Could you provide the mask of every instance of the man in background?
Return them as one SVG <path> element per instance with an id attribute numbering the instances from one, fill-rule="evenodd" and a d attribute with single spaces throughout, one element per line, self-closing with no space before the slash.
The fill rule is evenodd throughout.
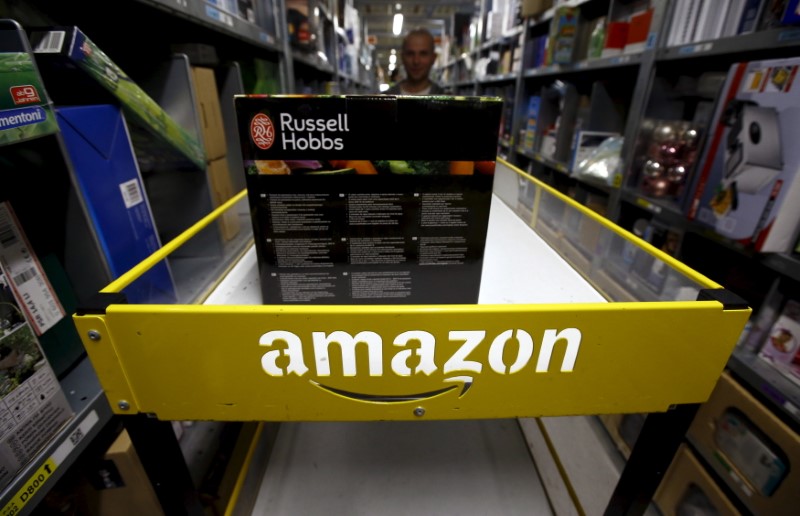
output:
<path id="1" fill-rule="evenodd" d="M 385 93 L 395 95 L 436 95 L 443 94 L 444 90 L 429 78 L 430 71 L 436 59 L 434 39 L 428 30 L 422 28 L 413 30 L 407 34 L 403 41 L 401 52 L 401 59 L 405 70 L 406 78 L 389 88 Z"/>

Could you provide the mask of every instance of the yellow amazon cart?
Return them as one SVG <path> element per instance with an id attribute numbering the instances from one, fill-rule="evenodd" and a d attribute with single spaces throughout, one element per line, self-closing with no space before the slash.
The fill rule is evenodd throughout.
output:
<path id="1" fill-rule="evenodd" d="M 262 306 L 244 191 L 102 291 L 94 305 L 82 308 L 73 318 L 113 411 L 123 417 L 166 514 L 194 513 L 200 510 L 184 465 L 163 422 L 181 420 L 260 422 L 397 422 L 404 434 L 420 429 L 419 422 L 511 421 L 521 418 L 650 412 L 632 455 L 605 507 L 608 514 L 644 512 L 698 405 L 708 399 L 749 316 L 750 308 L 737 296 L 593 212 L 501 160 L 497 167 L 480 301 L 477 305 L 359 306 Z M 123 295 L 149 268 L 166 261 L 175 277 L 181 304 L 127 304 Z M 224 216 L 241 219 L 240 237 L 219 245 L 216 259 L 196 259 L 190 249 L 203 244 L 208 228 Z M 227 510 L 242 513 L 249 468 L 244 468 Z M 579 500 L 574 500 L 578 512 L 594 512 Z M 354 435 L 363 428 L 354 424 L 345 434 Z M 565 474 L 556 456 L 554 474 Z M 565 493 L 577 499 L 567 478 Z M 550 492 L 549 508 L 559 509 Z M 384 496 L 371 503 L 390 503 Z"/>

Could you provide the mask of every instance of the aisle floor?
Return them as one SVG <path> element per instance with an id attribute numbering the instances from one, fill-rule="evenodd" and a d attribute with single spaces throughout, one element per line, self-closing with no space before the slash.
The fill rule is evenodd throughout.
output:
<path id="1" fill-rule="evenodd" d="M 286 423 L 281 426 L 252 514 L 256 515 L 418 515 L 441 514 L 478 515 L 548 515 L 552 513 L 543 488 L 516 420 L 478 420 L 474 421 L 432 421 L 341 423 Z"/>

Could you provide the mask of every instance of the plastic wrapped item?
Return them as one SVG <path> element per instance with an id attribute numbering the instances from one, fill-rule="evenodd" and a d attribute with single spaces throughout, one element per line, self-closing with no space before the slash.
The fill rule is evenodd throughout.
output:
<path id="1" fill-rule="evenodd" d="M 624 138 L 620 136 L 614 136 L 606 139 L 595 149 L 591 152 L 587 158 L 579 162 L 574 170 L 574 174 L 581 179 L 600 182 L 611 185 L 613 182 L 620 163 L 620 156 Z"/>

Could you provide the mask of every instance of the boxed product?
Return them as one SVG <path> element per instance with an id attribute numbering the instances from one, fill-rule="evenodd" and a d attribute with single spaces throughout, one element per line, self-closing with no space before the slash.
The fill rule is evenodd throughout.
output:
<path id="1" fill-rule="evenodd" d="M 8 203 L 2 203 L 0 207 L 0 297 L 0 488 L 6 486 L 72 416 L 73 412 L 35 336 L 49 329 L 65 316 L 47 281 Z"/>
<path id="2" fill-rule="evenodd" d="M 644 51 L 646 46 L 654 10 L 652 7 L 650 7 L 631 15 L 627 32 L 626 42 L 623 51 L 625 53 L 639 53 Z"/>
<path id="3" fill-rule="evenodd" d="M 771 327 L 768 335 L 759 351 L 759 357 L 767 361 L 785 375 L 796 382 L 800 382 L 800 303 L 794 300 L 789 300 Z"/>
<path id="4" fill-rule="evenodd" d="M 122 112 L 116 106 L 106 105 L 61 107 L 56 109 L 57 118 L 81 196 L 89 214 L 93 227 L 112 277 L 119 277 L 160 248 L 161 244 Z M 125 290 L 129 303 L 175 303 L 176 295 L 171 273 L 166 262 L 161 262 Z"/>
<path id="5" fill-rule="evenodd" d="M 611 21 L 608 25 L 605 35 L 605 41 L 601 53 L 601 57 L 610 57 L 620 55 L 623 51 L 628 40 L 629 24 L 627 21 Z"/>
<path id="6" fill-rule="evenodd" d="M 796 488 L 799 474 L 795 466 L 800 460 L 800 436 L 760 402 L 727 373 L 723 373 L 708 402 L 701 406 L 687 434 L 698 452 L 720 476 L 744 504 L 755 514 L 786 515 L 795 513 L 800 499 L 800 493 Z"/>
<path id="7" fill-rule="evenodd" d="M 174 120 L 145 92 L 76 26 L 68 26 L 32 32 L 30 38 L 39 67 L 54 102 L 61 105 L 76 104 L 96 104 L 114 100 L 123 108 L 136 129 L 142 129 L 145 133 L 131 132 L 140 160 L 147 158 L 155 162 L 188 163 L 205 170 L 205 154 L 201 142 L 187 132 Z"/>
<path id="8" fill-rule="evenodd" d="M 529 98 L 526 116 L 526 123 L 524 131 L 523 144 L 522 146 L 524 150 L 533 152 L 536 138 L 537 123 L 541 101 L 541 97 L 534 95 Z"/>
<path id="9" fill-rule="evenodd" d="M 84 488 L 84 510 L 89 514 L 113 514 L 117 516 L 136 516 L 144 514 L 156 516 L 164 514 L 152 485 L 135 449 L 127 431 L 123 430 L 117 438 L 109 447 L 101 458 L 87 470 L 87 477 Z"/>
<path id="10" fill-rule="evenodd" d="M 800 127 L 800 90 L 794 85 L 800 58 L 784 59 L 733 64 L 720 96 L 703 163 L 688 211 L 688 216 L 712 227 L 718 234 L 763 252 L 784 252 L 790 250 L 797 238 L 800 215 L 800 204 L 792 201 L 800 195 L 800 146 L 794 144 L 793 139 Z"/>
<path id="11" fill-rule="evenodd" d="M 739 514 L 738 510 L 694 455 L 690 448 L 685 445 L 681 445 L 654 496 L 654 502 L 664 515 L 730 515 Z"/>
<path id="12" fill-rule="evenodd" d="M 553 6 L 553 0 L 520 0 L 521 16 L 526 17 L 540 14 Z"/>
<path id="13" fill-rule="evenodd" d="M 476 303 L 478 296 L 490 205 L 502 101 L 492 97 L 406 97 L 361 95 L 357 96 L 236 96 L 235 101 L 264 303 L 356 304 L 417 303 Z"/>
<path id="14" fill-rule="evenodd" d="M 222 158 L 210 162 L 207 171 L 211 188 L 212 201 L 214 206 L 217 207 L 230 199 L 234 194 L 227 158 Z M 225 240 L 230 240 L 238 234 L 241 226 L 238 214 L 235 210 L 226 210 L 219 218 L 219 225 L 222 236 Z"/>
<path id="15" fill-rule="evenodd" d="M 572 63 L 577 39 L 578 27 L 579 8 L 573 7 L 562 6 L 556 8 L 553 18 L 550 23 L 550 30 L 547 42 L 545 65 L 560 64 L 568 64 Z"/>
<path id="16" fill-rule="evenodd" d="M 19 52 L 0 52 L 0 90 L 9 94 L 0 97 L 0 145 L 5 145 L 38 137 L 56 132 L 57 128 L 52 110 L 32 58 L 20 44 Z"/>
<path id="17" fill-rule="evenodd" d="M 196 106 L 200 121 L 200 127 L 207 160 L 211 161 L 224 157 L 227 153 L 227 149 L 219 96 L 214 70 L 210 68 L 195 66 L 192 69 L 192 81 L 195 87 L 197 106 Z"/>

